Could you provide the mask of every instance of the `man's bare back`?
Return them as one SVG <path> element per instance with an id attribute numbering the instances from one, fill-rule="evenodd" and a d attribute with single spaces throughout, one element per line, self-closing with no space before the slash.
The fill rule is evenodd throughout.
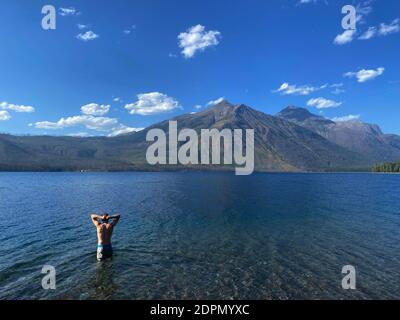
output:
<path id="1" fill-rule="evenodd" d="M 112 235 L 113 231 L 113 227 L 111 224 L 107 223 L 100 224 L 102 225 L 97 226 L 97 230 L 98 244 L 104 244 L 102 245 L 110 244 L 111 242 Z"/>
<path id="2" fill-rule="evenodd" d="M 101 215 L 92 214 L 91 217 L 92 221 L 96 227 L 97 231 L 98 245 L 97 252 L 97 256 L 98 260 L 102 260 L 108 258 L 112 256 L 112 246 L 111 242 L 112 238 L 113 230 L 119 221 L 121 215 L 116 215 L 110 216 L 107 214 Z"/>

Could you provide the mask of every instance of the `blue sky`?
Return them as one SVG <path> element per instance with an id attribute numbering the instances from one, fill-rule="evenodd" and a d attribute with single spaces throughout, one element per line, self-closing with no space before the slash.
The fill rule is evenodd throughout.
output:
<path id="1" fill-rule="evenodd" d="M 134 130 L 180 114 L 199 111 L 209 103 L 223 97 L 234 103 L 242 103 L 273 115 L 290 104 L 303 107 L 330 118 L 358 118 L 363 121 L 379 124 L 385 133 L 400 133 L 400 2 L 396 0 L 355 1 L 325 0 L 279 0 L 181 1 L 177 0 L 109 1 L 43 1 L 3 0 L 0 5 L 0 42 L 0 131 L 16 134 L 86 135 L 111 135 Z M 346 3 L 357 7 L 358 19 L 356 31 L 345 31 L 341 25 L 342 17 L 341 9 Z M 57 9 L 56 30 L 42 30 L 42 7 L 47 4 L 53 5 Z"/>

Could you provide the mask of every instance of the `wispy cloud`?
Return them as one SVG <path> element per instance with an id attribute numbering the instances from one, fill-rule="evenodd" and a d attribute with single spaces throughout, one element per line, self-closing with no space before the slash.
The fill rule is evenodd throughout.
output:
<path id="1" fill-rule="evenodd" d="M 301 86 L 296 85 L 292 85 L 286 82 L 285 82 L 277 89 L 272 91 L 272 92 L 277 93 L 279 93 L 283 95 L 308 95 L 316 91 L 321 90 L 327 87 L 329 85 L 324 85 L 317 87 L 316 87 L 309 85 L 299 85 Z"/>
<path id="2" fill-rule="evenodd" d="M 355 39 L 362 40 L 368 40 L 378 36 L 385 36 L 396 33 L 400 32 L 400 19 L 396 17 L 392 22 L 388 23 L 382 23 L 378 26 L 371 26 L 366 30 L 360 33 L 359 30 L 346 30 L 336 36 L 333 42 L 338 45 L 343 45 L 351 42 Z M 366 17 L 373 11 L 372 4 L 373 0 L 369 0 L 361 3 L 357 5 L 356 9 L 356 13 L 357 25 L 362 25 L 366 23 Z"/>
<path id="3" fill-rule="evenodd" d="M 59 9 L 59 14 L 62 16 L 77 16 L 81 14 L 76 8 L 72 7 L 66 8 L 62 7 L 60 8 Z"/>
<path id="4" fill-rule="evenodd" d="M 96 39 L 99 38 L 99 35 L 90 30 L 84 33 L 80 33 L 75 37 L 78 39 L 85 42 L 91 41 Z"/>
<path id="5" fill-rule="evenodd" d="M 224 96 L 219 98 L 216 98 L 218 99 L 208 101 L 204 106 L 199 104 L 194 106 L 195 111 L 196 110 L 199 110 L 203 108 L 210 107 L 218 104 L 225 100 Z M 192 114 L 195 113 L 197 112 L 192 112 Z"/>
<path id="6" fill-rule="evenodd" d="M 142 130 L 145 128 L 134 128 L 126 126 L 121 124 L 121 125 L 113 129 L 111 133 L 107 136 L 113 137 L 121 135 L 130 134 L 128 133 L 137 132 Z"/>
<path id="7" fill-rule="evenodd" d="M 88 28 L 88 25 L 82 24 L 77 24 L 78 29 L 83 30 Z"/>
<path id="8" fill-rule="evenodd" d="M 400 19 L 399 18 L 395 19 L 390 23 L 388 24 L 384 23 L 380 23 L 379 27 L 372 26 L 374 27 L 369 27 L 368 30 L 363 33 L 358 39 L 363 40 L 368 40 L 372 38 L 377 36 L 381 36 L 381 37 L 400 32 Z"/>
<path id="9" fill-rule="evenodd" d="M 76 133 L 71 133 L 66 135 L 66 136 L 80 138 L 89 137 L 90 135 L 89 133 L 85 132 L 78 132 Z"/>
<path id="10" fill-rule="evenodd" d="M 136 25 L 134 25 L 130 26 L 130 27 L 123 30 L 123 33 L 127 35 L 131 34 L 136 28 Z"/>
<path id="11" fill-rule="evenodd" d="M 220 103 L 226 99 L 224 97 L 220 97 L 220 98 L 213 100 L 209 101 L 206 105 L 207 107 L 215 105 Z"/>
<path id="12" fill-rule="evenodd" d="M 372 6 L 371 5 L 373 1 L 374 0 L 368 0 L 358 4 L 356 8 L 356 18 L 357 24 L 364 24 L 365 22 L 366 16 L 368 16 L 373 10 Z M 352 42 L 356 37 L 359 31 L 355 30 L 346 30 L 336 36 L 333 42 L 337 45 L 343 45 Z"/>
<path id="13" fill-rule="evenodd" d="M 363 40 L 367 40 L 372 38 L 376 36 L 378 32 L 377 28 L 375 27 L 369 27 L 368 30 L 363 33 L 358 39 Z"/>
<path id="14" fill-rule="evenodd" d="M 356 7 L 356 20 L 358 24 L 363 24 L 365 23 L 365 19 L 371 12 L 372 14 L 373 9 L 371 5 L 373 2 L 373 0 L 368 0 L 358 4 Z"/>
<path id="15" fill-rule="evenodd" d="M 173 98 L 161 93 L 157 92 L 151 92 L 149 93 L 145 93 L 136 95 L 138 99 L 136 102 L 127 104 L 125 105 L 125 109 L 129 110 L 129 114 L 150 115 L 164 113 L 172 111 L 177 108 L 180 108 L 178 101 Z"/>
<path id="16" fill-rule="evenodd" d="M 379 76 L 383 74 L 386 68 L 380 67 L 376 69 L 363 69 L 356 72 L 348 72 L 344 74 L 344 77 L 354 78 L 355 77 L 359 83 L 361 83 L 372 80 Z"/>
<path id="17" fill-rule="evenodd" d="M 332 121 L 337 122 L 343 122 L 359 120 L 361 116 L 362 115 L 353 115 L 351 114 L 349 115 L 338 117 L 331 118 Z"/>
<path id="18" fill-rule="evenodd" d="M 336 88 L 330 92 L 333 94 L 338 95 L 343 93 L 346 92 L 344 89 L 338 88 Z"/>
<path id="19" fill-rule="evenodd" d="M 218 45 L 221 34 L 219 31 L 206 31 L 204 26 L 199 24 L 190 28 L 185 32 L 179 34 L 178 37 L 179 43 L 179 47 L 182 48 L 182 53 L 185 58 L 191 58 L 199 51 L 203 51 L 209 47 Z"/>
<path id="20" fill-rule="evenodd" d="M 318 109 L 322 109 L 338 107 L 338 106 L 342 105 L 342 102 L 338 102 L 321 97 L 317 98 L 315 98 L 308 100 L 307 105 L 307 106 L 314 107 Z"/>
<path id="21" fill-rule="evenodd" d="M 302 4 L 318 3 L 317 2 L 317 0 L 301 0 L 297 3 Z"/>
<path id="22" fill-rule="evenodd" d="M 343 88 L 344 84 L 342 83 L 334 83 L 336 84 L 332 84 L 331 83 L 330 88 L 334 89 L 330 92 L 333 94 L 337 95 L 345 92 L 345 90 Z"/>
<path id="23" fill-rule="evenodd" d="M 379 35 L 385 36 L 391 34 L 396 33 L 400 31 L 400 27 L 399 22 L 400 24 L 400 19 L 398 18 L 394 20 L 388 25 L 384 23 L 381 23 L 379 29 Z"/>

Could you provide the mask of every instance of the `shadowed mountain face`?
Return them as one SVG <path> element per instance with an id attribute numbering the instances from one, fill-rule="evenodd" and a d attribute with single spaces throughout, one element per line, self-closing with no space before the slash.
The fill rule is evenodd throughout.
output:
<path id="1" fill-rule="evenodd" d="M 311 114 L 308 110 L 302 108 L 288 107 L 276 115 L 280 118 L 291 121 L 306 128 L 315 132 L 324 137 L 328 140 L 345 148 L 361 154 L 368 163 L 394 161 L 400 160 L 400 136 L 383 134 L 379 126 L 372 124 L 364 123 L 360 121 L 354 121 L 334 122 L 325 118 Z"/>
<path id="2" fill-rule="evenodd" d="M 342 134 L 334 131 L 346 126 L 342 123 L 338 124 L 310 113 L 304 109 L 288 107 L 275 117 L 255 110 L 242 104 L 234 106 L 225 100 L 218 104 L 195 114 L 187 114 L 171 119 L 177 121 L 178 129 L 189 128 L 196 130 L 199 135 L 201 129 L 255 129 L 255 168 L 259 171 L 323 171 L 364 169 L 373 164 L 369 158 L 340 142 Z M 159 128 L 168 133 L 169 122 L 165 121 L 154 125 L 140 132 L 111 138 L 102 137 L 90 138 L 55 137 L 44 136 L 32 137 L 23 137 L 7 135 L 0 135 L 0 170 L 167 170 L 182 169 L 188 167 L 176 166 L 149 166 L 145 158 L 147 147 L 151 144 L 146 141 L 146 134 L 150 129 Z M 400 152 L 396 146 L 400 145 L 399 137 L 380 134 L 385 145 Z M 200 165 L 192 168 L 199 169 L 222 169 L 221 166 L 206 166 Z"/>
<path id="3" fill-rule="evenodd" d="M 333 170 L 341 168 L 359 167 L 361 159 L 358 155 L 328 141 L 319 135 L 311 131 L 286 120 L 271 116 L 255 110 L 242 104 L 234 106 L 225 100 L 217 105 L 195 114 L 185 115 L 174 118 L 178 124 L 178 129 L 189 128 L 194 129 L 199 133 L 201 129 L 248 129 L 255 129 L 255 166 L 257 170 L 264 171 L 310 171 Z M 160 128 L 168 132 L 168 120 L 133 135 L 136 142 L 144 141 L 148 129 L 155 128 Z"/>
<path id="4" fill-rule="evenodd" d="M 303 126 L 304 126 L 304 123 L 323 124 L 325 124 L 323 125 L 335 123 L 334 122 L 321 116 L 315 115 L 311 113 L 306 109 L 293 106 L 289 106 L 277 114 L 278 117 L 295 122 Z"/>

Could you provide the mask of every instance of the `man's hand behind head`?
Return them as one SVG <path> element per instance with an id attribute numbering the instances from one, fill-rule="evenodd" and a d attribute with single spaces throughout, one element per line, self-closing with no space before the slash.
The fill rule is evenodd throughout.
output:
<path id="1" fill-rule="evenodd" d="M 117 214 L 113 215 L 109 218 L 112 220 L 111 224 L 112 226 L 116 226 L 118 223 L 120 219 L 120 214 Z"/>

